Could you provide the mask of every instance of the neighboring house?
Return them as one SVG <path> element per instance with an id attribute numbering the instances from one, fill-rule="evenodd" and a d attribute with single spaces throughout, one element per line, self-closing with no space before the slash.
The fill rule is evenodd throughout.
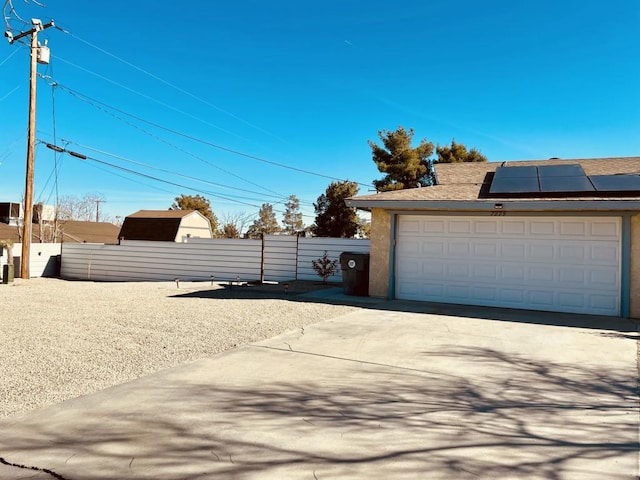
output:
<path id="1" fill-rule="evenodd" d="M 0 240 L 10 240 L 15 243 L 19 243 L 20 239 L 18 231 L 18 227 L 14 225 L 9 225 L 5 223 L 0 222 Z"/>
<path id="2" fill-rule="evenodd" d="M 640 318 L 640 157 L 618 158 L 446 164 L 436 164 L 436 186 L 352 197 L 346 205 L 372 211 L 369 294 L 373 296 L 424 301 L 617 316 Z"/>
<path id="3" fill-rule="evenodd" d="M 190 237 L 199 238 L 214 238 L 209 220 L 199 212 L 194 210 L 141 210 L 126 217 L 119 234 L 119 240 L 137 240 L 181 242 Z"/>
<path id="4" fill-rule="evenodd" d="M 118 235 L 121 227 L 108 222 L 96 222 L 65 220 L 60 220 L 58 224 L 59 235 L 64 243 L 93 243 L 116 244 L 118 241 Z M 39 229 L 39 225 L 34 225 L 34 234 L 38 233 Z"/>
<path id="5" fill-rule="evenodd" d="M 20 203 L 12 202 L 0 202 L 0 223 L 12 225 L 18 225 L 19 221 L 22 217 L 22 207 Z"/>
<path id="6" fill-rule="evenodd" d="M 106 222 L 89 222 L 81 221 L 63 220 L 58 222 L 57 227 L 56 243 L 66 242 L 71 243 L 97 243 L 116 244 L 118 239 L 119 227 L 113 224 Z M 0 223 L 0 239 L 11 239 L 16 243 L 20 243 L 19 227 L 15 225 L 8 225 L 4 223 Z M 51 238 L 51 233 L 50 229 L 54 227 L 49 224 L 42 226 L 47 230 L 42 236 L 40 230 L 40 225 L 34 223 L 32 226 L 32 244 L 42 242 L 47 243 Z"/>

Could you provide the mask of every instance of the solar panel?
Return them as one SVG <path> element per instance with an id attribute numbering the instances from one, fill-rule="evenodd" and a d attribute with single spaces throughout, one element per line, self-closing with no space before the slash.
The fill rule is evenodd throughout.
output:
<path id="1" fill-rule="evenodd" d="M 495 172 L 489 192 L 491 194 L 500 194 L 531 193 L 539 192 L 539 186 L 536 167 L 526 166 L 522 167 L 498 167 Z"/>
<path id="2" fill-rule="evenodd" d="M 575 164 L 570 164 L 566 165 L 551 165 L 539 166 L 537 167 L 539 178 L 557 177 L 574 177 L 585 176 L 584 170 L 581 165 Z"/>
<path id="3" fill-rule="evenodd" d="M 598 192 L 616 191 L 621 192 L 623 191 L 628 192 L 638 191 L 636 192 L 640 193 L 640 175 L 598 175 L 589 177 Z"/>
<path id="4" fill-rule="evenodd" d="M 538 177 L 537 167 L 533 166 L 515 166 L 513 167 L 499 167 L 496 169 L 494 178 L 510 178 L 533 177 Z"/>
<path id="5" fill-rule="evenodd" d="M 544 193 L 582 192 L 592 192 L 596 190 L 585 174 L 581 176 L 542 176 L 539 178 L 540 182 L 540 191 Z"/>
<path id="6" fill-rule="evenodd" d="M 577 164 L 565 164 L 561 165 L 519 166 L 497 167 L 489 190 L 489 194 L 504 196 L 514 195 L 522 197 L 524 193 L 538 196 L 557 196 L 577 194 L 590 195 L 601 195 L 607 192 L 624 192 L 640 194 L 640 174 L 586 176 L 581 165 Z"/>

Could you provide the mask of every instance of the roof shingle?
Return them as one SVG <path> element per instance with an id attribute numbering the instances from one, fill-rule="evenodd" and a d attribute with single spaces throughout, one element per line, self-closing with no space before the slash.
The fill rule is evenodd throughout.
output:
<path id="1" fill-rule="evenodd" d="M 427 187 L 408 189 L 354 197 L 354 200 L 363 201 L 371 200 L 380 201 L 487 201 L 492 202 L 509 200 L 502 197 L 492 197 L 487 194 L 492 175 L 498 167 L 504 166 L 508 167 L 575 164 L 580 164 L 587 176 L 596 175 L 640 174 L 640 157 L 614 157 L 616 158 L 551 160 L 468 163 L 436 164 L 435 168 L 438 181 L 438 185 Z M 560 198 L 547 198 L 540 196 L 519 196 L 517 200 L 597 200 L 640 199 L 640 190 L 634 194 L 622 197 L 618 196 L 578 196 L 564 195 Z"/>

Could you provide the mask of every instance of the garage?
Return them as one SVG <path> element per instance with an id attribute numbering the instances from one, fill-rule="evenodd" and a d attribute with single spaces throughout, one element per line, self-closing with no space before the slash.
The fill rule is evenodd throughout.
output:
<path id="1" fill-rule="evenodd" d="M 401 299 L 552 311 L 616 316 L 620 314 L 621 282 L 621 217 L 490 216 L 398 215 L 396 231 L 395 264 L 395 297 Z"/>
<path id="2" fill-rule="evenodd" d="M 399 189 L 353 197 L 346 200 L 347 206 L 369 211 L 371 216 L 369 295 L 382 298 L 612 316 L 640 319 L 640 156 L 590 159 L 560 159 L 494 162 L 436 163 L 434 183 L 429 186 Z"/>

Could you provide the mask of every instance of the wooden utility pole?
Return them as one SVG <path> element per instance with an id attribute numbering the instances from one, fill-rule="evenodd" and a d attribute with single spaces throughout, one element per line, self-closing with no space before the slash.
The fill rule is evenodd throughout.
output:
<path id="1" fill-rule="evenodd" d="M 33 194 L 34 170 L 34 164 L 36 117 L 36 89 L 37 67 L 37 31 L 35 28 L 31 35 L 30 56 L 30 80 L 29 103 L 28 128 L 26 170 L 25 197 L 23 224 L 24 229 L 21 258 L 21 268 L 20 275 L 22 279 L 26 279 L 30 278 L 29 266 L 30 258 L 30 249 L 32 238 Z"/>
<path id="2" fill-rule="evenodd" d="M 36 86 L 38 55 L 38 51 L 39 47 L 37 37 L 38 32 L 55 25 L 53 21 L 43 25 L 39 19 L 32 19 L 33 28 L 27 31 L 14 36 L 9 32 L 4 33 L 11 44 L 17 40 L 30 35 L 31 36 L 30 49 L 30 81 L 29 104 L 27 148 L 26 173 L 25 186 L 25 201 L 23 217 L 23 232 L 20 277 L 24 279 L 30 278 L 29 269 L 30 252 L 32 237 L 33 203 L 34 161 L 35 144 L 36 122 Z M 48 58 L 47 60 L 42 63 L 48 63 Z"/>
<path id="3" fill-rule="evenodd" d="M 99 222 L 99 204 L 105 202 L 106 200 L 97 199 L 95 200 L 96 204 L 96 222 Z"/>

